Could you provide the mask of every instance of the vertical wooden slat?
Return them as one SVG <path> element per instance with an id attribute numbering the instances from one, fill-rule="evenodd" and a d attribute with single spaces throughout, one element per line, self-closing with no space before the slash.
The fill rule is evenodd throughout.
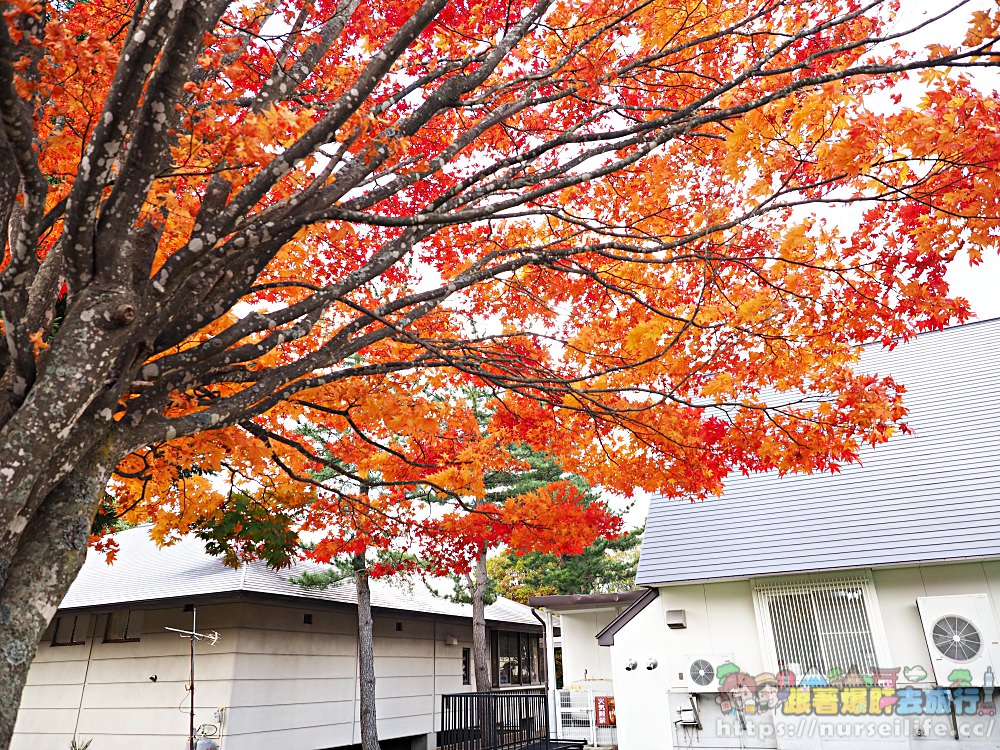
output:
<path id="1" fill-rule="evenodd" d="M 854 597 L 855 586 L 846 586 L 838 589 L 847 592 L 837 609 L 839 618 L 844 624 L 839 628 L 843 633 L 843 641 L 846 645 L 840 666 L 846 673 L 853 665 L 862 671 L 866 671 L 869 667 L 865 654 L 864 640 L 867 629 L 863 610 L 859 610 L 860 597 Z"/>
<path id="2" fill-rule="evenodd" d="M 821 608 L 821 603 L 826 589 L 819 587 L 814 590 L 808 592 L 808 600 L 812 609 L 814 625 L 816 632 L 816 636 L 820 651 L 821 663 L 816 665 L 822 674 L 828 674 L 830 670 L 834 666 L 826 641 L 822 619 Z"/>

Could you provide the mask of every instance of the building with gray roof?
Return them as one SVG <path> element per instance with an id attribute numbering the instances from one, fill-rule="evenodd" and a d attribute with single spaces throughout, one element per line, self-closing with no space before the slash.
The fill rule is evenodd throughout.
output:
<path id="1" fill-rule="evenodd" d="M 730 476 L 722 497 L 701 502 L 653 501 L 644 537 L 636 583 L 648 591 L 599 634 L 599 643 L 610 646 L 621 750 L 658 750 L 664 747 L 837 749 L 963 747 L 982 749 L 1000 747 L 1000 726 L 995 720 L 995 686 L 1000 660 L 1000 318 L 926 333 L 891 350 L 869 345 L 858 366 L 866 372 L 890 375 L 905 386 L 908 432 L 898 432 L 885 444 L 861 449 L 859 462 L 833 474 Z"/>
<path id="2" fill-rule="evenodd" d="M 307 562 L 279 572 L 257 562 L 229 569 L 193 535 L 160 550 L 149 539 L 148 528 L 141 527 L 116 534 L 119 550 L 115 564 L 107 565 L 103 554 L 92 551 L 42 641 L 29 673 L 11 747 L 15 750 L 66 750 L 72 740 L 93 740 L 93 750 L 176 750 L 184 747 L 189 725 L 190 632 L 196 631 L 195 714 L 208 748 L 213 743 L 225 750 L 300 748 L 315 750 L 349 747 L 359 742 L 356 590 L 348 580 L 323 589 L 301 587 L 290 579 L 321 567 Z M 391 748 L 434 748 L 442 695 L 473 691 L 471 606 L 434 596 L 421 581 L 406 585 L 371 581 L 379 736 Z M 545 684 L 542 624 L 529 607 L 501 598 L 486 610 L 497 690 Z"/>
<path id="3" fill-rule="evenodd" d="M 677 500 L 652 502 L 643 541 L 636 583 L 647 586 L 790 573 L 1000 557 L 1000 361 L 1000 319 L 996 319 L 927 333 L 890 351 L 869 346 L 859 366 L 868 373 L 889 374 L 906 387 L 907 425 L 912 433 L 895 435 L 887 444 L 863 447 L 858 464 L 844 465 L 839 473 L 779 475 L 772 473 L 728 477 L 724 496 L 700 502 Z"/>

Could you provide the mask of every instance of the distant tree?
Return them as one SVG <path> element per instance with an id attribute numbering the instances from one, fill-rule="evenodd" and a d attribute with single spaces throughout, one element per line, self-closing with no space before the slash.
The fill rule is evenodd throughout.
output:
<path id="1" fill-rule="evenodd" d="M 321 544 L 328 543 L 332 535 L 341 543 L 325 551 L 312 546 L 308 554 L 332 565 L 322 572 L 307 572 L 293 579 L 302 586 L 325 588 L 334 583 L 349 579 L 353 581 L 356 591 L 358 668 L 361 750 L 379 750 L 377 722 L 373 621 L 370 582 L 372 568 L 386 573 L 395 567 L 385 562 L 393 554 L 392 545 L 395 525 L 380 524 L 381 517 L 373 514 L 377 507 L 377 500 L 372 498 L 371 485 L 363 482 L 354 486 L 351 471 L 354 467 L 346 464 L 331 453 L 327 447 L 329 440 L 335 439 L 335 433 L 307 424 L 299 429 L 303 436 L 323 446 L 317 456 L 322 459 L 322 468 L 313 472 L 311 478 L 314 487 L 323 487 L 337 500 L 337 528 L 323 527 L 326 537 Z M 373 550 L 376 560 L 371 560 L 370 549 L 374 541 L 378 544 Z"/>
<path id="2" fill-rule="evenodd" d="M 524 444 L 513 444 L 505 447 L 518 464 L 506 468 L 487 471 L 483 476 L 483 497 L 474 502 L 455 530 L 461 539 L 465 521 L 474 526 L 484 526 L 481 514 L 488 509 L 535 508 L 520 514 L 524 521 L 518 529 L 505 529 L 501 523 L 500 534 L 481 533 L 475 537 L 478 545 L 472 552 L 473 563 L 465 574 L 449 574 L 456 586 L 447 596 L 456 602 L 471 603 L 473 610 L 473 662 L 477 691 L 484 692 L 492 688 L 488 665 L 488 645 L 486 639 L 485 606 L 495 600 L 498 593 L 507 597 L 507 591 L 500 591 L 491 568 L 495 559 L 488 556 L 491 550 L 504 549 L 508 555 L 555 560 L 579 557 L 587 553 L 588 545 L 614 545 L 626 550 L 638 543 L 638 533 L 632 542 L 627 534 L 620 545 L 615 538 L 621 520 L 611 513 L 599 495 L 583 478 L 565 472 L 555 457 Z M 596 559 L 606 553 L 590 552 L 588 560 L 610 573 L 609 561 L 600 562 Z M 561 496 L 561 501 L 547 503 L 545 499 Z M 629 566 L 626 562 L 621 573 L 627 577 Z M 479 417 L 485 421 L 490 416 L 481 412 Z M 485 526 L 498 526 L 486 520 Z M 541 503 L 531 501 L 542 497 Z"/>
<path id="3" fill-rule="evenodd" d="M 358 633 L 358 678 L 359 682 L 361 743 L 362 750 L 379 750 L 375 693 L 376 681 L 374 661 L 373 618 L 371 604 L 369 562 L 365 551 L 360 551 L 348 557 L 330 560 L 331 567 L 322 572 L 306 572 L 292 579 L 302 586 L 312 588 L 325 588 L 345 580 L 352 580 L 356 589 Z"/>
<path id="4" fill-rule="evenodd" d="M 578 555 L 557 555 L 535 552 L 529 552 L 522 555 L 509 552 L 489 558 L 487 562 L 488 575 L 497 594 L 526 604 L 530 596 L 570 594 L 586 594 L 630 590 L 634 585 L 643 528 L 638 528 L 616 538 L 600 538 Z"/>

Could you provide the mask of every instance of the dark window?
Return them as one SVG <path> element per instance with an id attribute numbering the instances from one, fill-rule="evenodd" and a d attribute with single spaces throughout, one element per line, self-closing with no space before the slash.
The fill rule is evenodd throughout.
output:
<path id="1" fill-rule="evenodd" d="M 471 648 L 462 648 L 462 685 L 471 685 Z"/>
<path id="2" fill-rule="evenodd" d="M 87 616 L 69 616 L 57 617 L 54 624 L 53 636 L 51 646 L 63 646 L 84 644 L 86 640 L 86 634 Z"/>
<path id="3" fill-rule="evenodd" d="M 544 651 L 540 647 L 540 640 L 536 638 L 529 641 L 531 651 L 530 656 L 531 663 L 533 666 L 532 673 L 535 683 L 542 683 L 541 676 L 543 669 L 540 659 L 544 658 Z"/>
<path id="4" fill-rule="evenodd" d="M 537 671 L 537 650 L 535 654 L 536 658 L 533 666 L 531 660 L 531 652 L 529 640 L 538 640 L 527 638 L 523 636 L 519 638 L 519 646 L 521 681 L 524 684 L 532 684 L 536 682 L 535 675 Z"/>
<path id="5" fill-rule="evenodd" d="M 123 611 L 112 612 L 108 616 L 104 638 L 104 642 L 134 642 L 140 640 L 142 617 L 142 612 L 127 610 Z"/>
<path id="6" fill-rule="evenodd" d="M 544 680 L 544 667 L 540 656 L 545 653 L 541 646 L 541 636 L 535 634 L 511 632 L 494 632 L 493 637 L 493 681 L 496 686 L 541 684 Z"/>

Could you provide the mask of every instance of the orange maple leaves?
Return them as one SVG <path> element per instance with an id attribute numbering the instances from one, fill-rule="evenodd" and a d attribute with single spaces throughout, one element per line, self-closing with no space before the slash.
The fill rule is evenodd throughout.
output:
<path id="1" fill-rule="evenodd" d="M 866 10 L 852 0 L 811 3 L 675 3 L 555 2 L 543 13 L 531 3 L 449 2 L 367 90 L 367 76 L 387 43 L 425 3 L 362 1 L 337 27 L 338 3 L 238 3 L 228 8 L 219 27 L 203 30 L 197 64 L 179 90 L 164 167 L 151 181 L 136 220 L 157 230 L 152 276 L 186 263 L 251 278 L 234 300 L 206 293 L 193 304 L 209 321 L 176 323 L 183 334 L 149 354 L 141 375 L 128 385 L 115 416 L 125 430 L 162 385 L 157 418 L 188 426 L 123 459 L 112 489 L 127 519 L 154 521 L 159 539 L 229 517 L 237 490 L 263 507 L 288 510 L 305 529 L 332 528 L 320 555 L 421 536 L 456 562 L 479 543 L 568 551 L 615 529 L 612 520 L 559 484 L 502 507 L 482 507 L 484 475 L 511 462 L 506 446 L 524 442 L 558 456 L 567 470 L 627 495 L 636 488 L 695 498 L 719 492 L 730 471 L 835 469 L 867 441 L 882 441 L 905 415 L 899 384 L 855 371 L 857 348 L 969 317 L 966 304 L 949 298 L 943 269 L 964 251 L 973 261 L 996 244 L 1000 151 L 996 100 L 961 75 L 927 74 L 919 106 L 889 105 L 914 58 L 867 43 L 890 29 L 892 3 Z M 50 185 L 46 206 L 54 212 L 38 254 L 60 247 L 61 211 L 122 59 L 130 22 L 124 6 L 89 1 L 55 9 L 34 73 L 21 66 L 20 95 L 34 101 L 39 163 Z M 975 15 L 965 45 L 993 45 L 998 13 Z M 426 511 L 423 492 L 478 507 L 472 514 Z M 209 231 L 245 188 L 266 184 L 230 223 Z M 843 201 L 864 208 L 842 222 L 826 209 Z M 196 377 L 184 370 L 192 360 L 211 362 Z"/>

